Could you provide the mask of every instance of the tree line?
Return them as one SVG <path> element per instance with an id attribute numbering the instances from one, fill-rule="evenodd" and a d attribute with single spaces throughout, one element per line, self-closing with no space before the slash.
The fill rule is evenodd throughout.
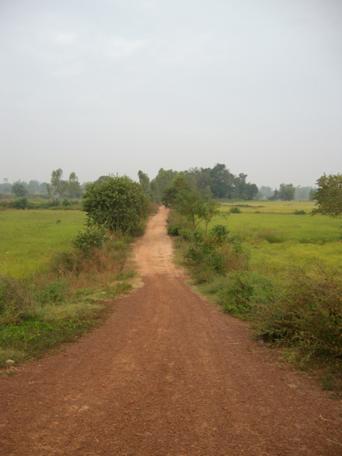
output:
<path id="1" fill-rule="evenodd" d="M 139 181 L 146 195 L 156 202 L 161 202 L 166 189 L 171 186 L 174 179 L 179 176 L 183 176 L 190 185 L 197 188 L 201 194 L 208 195 L 216 199 L 261 200 L 308 200 L 313 199 L 315 189 L 311 187 L 294 186 L 293 184 L 282 184 L 276 189 L 266 186 L 258 188 L 256 184 L 249 182 L 245 173 L 234 174 L 223 164 L 219 163 L 211 168 L 193 168 L 183 171 L 161 168 L 153 179 L 141 170 L 138 174 Z M 0 185 L 0 195 L 13 195 L 17 198 L 23 198 L 29 196 L 41 196 L 60 201 L 64 199 L 79 199 L 85 191 L 87 183 L 80 184 L 79 180 L 75 172 L 71 172 L 66 179 L 63 175 L 63 170 L 60 168 L 52 171 L 50 182 L 40 182 L 34 179 L 28 182 L 18 181 L 11 184 L 5 179 Z"/>
<path id="2" fill-rule="evenodd" d="M 67 198 L 74 199 L 79 199 L 83 194 L 85 185 L 81 185 L 75 172 L 71 172 L 66 180 L 63 177 L 63 170 L 60 168 L 52 171 L 50 182 L 40 182 L 36 180 L 30 180 L 29 182 L 21 181 L 17 181 L 12 184 L 5 179 L 3 183 L 0 183 L 0 194 L 7 195 L 13 195 L 17 198 L 24 198 L 28 196 L 39 196 L 48 197 L 52 199 L 59 200 Z"/>
<path id="3" fill-rule="evenodd" d="M 157 202 L 161 201 L 164 193 L 167 188 L 171 186 L 176 177 L 183 177 L 192 187 L 196 187 L 200 193 L 211 196 L 216 199 L 226 199 L 249 200 L 257 199 L 262 200 L 308 200 L 313 199 L 315 189 L 311 187 L 294 186 L 293 184 L 281 184 L 277 190 L 266 186 L 258 188 L 256 184 L 247 181 L 247 174 L 241 173 L 235 175 L 228 170 L 225 164 L 218 164 L 211 168 L 194 168 L 184 171 L 177 171 L 170 169 L 166 170 L 161 168 L 156 176 L 151 181 L 147 174 L 142 171 L 138 172 L 139 180 L 145 191 L 149 195 Z"/>

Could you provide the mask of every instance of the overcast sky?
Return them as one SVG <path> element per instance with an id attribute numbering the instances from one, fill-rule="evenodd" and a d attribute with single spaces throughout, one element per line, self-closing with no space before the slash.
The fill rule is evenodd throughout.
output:
<path id="1" fill-rule="evenodd" d="M 275 186 L 282 182 L 310 185 L 324 172 L 342 172 L 342 0 L 0 0 L 0 178 L 48 180 L 53 168 L 62 167 L 66 173 L 75 170 L 81 181 L 91 180 L 103 174 L 118 173 L 135 177 L 139 168 L 153 176 L 160 167 L 181 169 L 224 162 L 233 173 L 246 172 L 252 182 Z"/>

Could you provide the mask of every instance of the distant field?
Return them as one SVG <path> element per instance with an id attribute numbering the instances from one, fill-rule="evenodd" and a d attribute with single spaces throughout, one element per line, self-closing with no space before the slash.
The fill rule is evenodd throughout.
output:
<path id="1" fill-rule="evenodd" d="M 7 275 L 15 277 L 22 277 L 27 276 L 44 267 L 49 261 L 55 252 L 66 250 L 70 248 L 71 244 L 70 242 L 82 227 L 85 220 L 85 215 L 82 211 L 64 210 L 6 210 L 0 212 L 0 275 Z"/>
<path id="2" fill-rule="evenodd" d="M 312 202 L 260 202 L 253 201 L 238 203 L 221 203 L 221 213 L 213 219 L 212 224 L 225 224 L 230 231 L 244 242 L 250 254 L 251 267 L 259 272 L 268 273 L 280 272 L 294 266 L 300 266 L 310 268 L 319 263 L 338 269 L 342 271 L 342 220 L 320 215 L 308 215 L 314 206 Z M 240 205 L 241 214 L 229 214 L 230 207 Z M 294 215 L 294 210 L 304 210 L 309 213 L 305 215 Z"/>
<path id="3" fill-rule="evenodd" d="M 242 212 L 251 213 L 259 212 L 262 213 L 269 213 L 290 214 L 297 210 L 303 210 L 309 214 L 315 207 L 314 202 L 310 201 L 235 201 L 233 202 L 226 202 L 222 203 L 222 210 L 229 211 L 233 207 L 238 207 Z"/>

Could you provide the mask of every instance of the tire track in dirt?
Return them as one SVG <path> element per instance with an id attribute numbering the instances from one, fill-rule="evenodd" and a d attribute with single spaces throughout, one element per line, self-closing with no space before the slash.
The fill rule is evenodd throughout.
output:
<path id="1" fill-rule="evenodd" d="M 172 262 L 172 246 L 165 229 L 167 210 L 163 208 L 150 220 L 145 236 L 136 244 L 135 257 L 145 285 L 132 294 L 117 301 L 113 312 L 104 324 L 59 352 L 21 367 L 15 377 L 0 378 L 0 454 L 6 456 L 62 455 L 103 456 L 111 455 L 230 456 L 240 455 L 257 456 L 337 456 L 342 454 L 341 411 L 340 403 L 331 399 L 310 379 L 279 362 L 273 352 L 255 343 L 246 324 L 223 314 L 214 306 L 192 292 Z"/>

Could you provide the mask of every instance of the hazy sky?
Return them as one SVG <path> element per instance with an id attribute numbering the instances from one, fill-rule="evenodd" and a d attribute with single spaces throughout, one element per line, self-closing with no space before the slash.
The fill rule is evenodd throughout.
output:
<path id="1" fill-rule="evenodd" d="M 342 172 L 342 0 L 0 0 L 0 178 L 48 180 L 53 168 L 62 167 L 67 174 L 74 169 L 82 181 L 94 179 L 100 175 L 117 172 L 135 177 L 139 168 L 153 176 L 160 167 L 182 169 L 194 166 L 211 166 L 218 162 L 226 163 L 232 173 L 247 172 L 250 180 L 260 184 L 277 185 L 281 182 L 312 184 L 321 173 Z"/>

